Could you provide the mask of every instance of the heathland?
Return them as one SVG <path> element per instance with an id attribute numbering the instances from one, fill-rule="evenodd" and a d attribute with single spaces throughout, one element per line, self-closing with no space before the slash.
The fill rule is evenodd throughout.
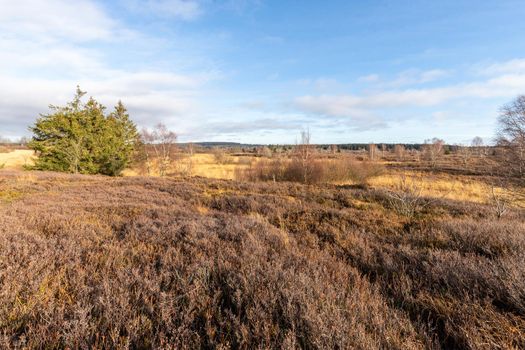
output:
<path id="1" fill-rule="evenodd" d="M 306 184 L 286 181 L 296 173 L 289 158 L 264 151 L 206 150 L 187 152 L 180 148 L 166 177 L 147 176 L 148 165 L 138 164 L 124 177 L 70 175 L 48 172 L 13 170 L 9 162 L 0 173 L 0 345 L 5 348 L 326 348 L 393 349 L 454 348 L 525 348 L 525 213 L 504 194 L 513 187 L 490 172 L 491 148 L 470 157 L 465 167 L 458 151 L 440 155 L 437 163 L 419 159 L 418 151 L 402 155 L 386 152 L 371 164 L 368 153 L 319 150 Z M 325 178 L 314 171 L 318 164 L 340 172 L 337 159 L 348 159 L 338 163 L 359 170 L 347 178 Z M 20 168 L 28 159 L 14 164 Z"/>

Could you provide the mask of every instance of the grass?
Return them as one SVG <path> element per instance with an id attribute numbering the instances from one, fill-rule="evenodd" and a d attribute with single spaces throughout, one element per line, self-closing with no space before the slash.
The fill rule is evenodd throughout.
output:
<path id="1" fill-rule="evenodd" d="M 26 165 L 32 165 L 33 151 L 29 150 L 13 150 L 8 152 L 0 152 L 0 162 L 1 168 L 10 169 L 22 169 Z"/>
<path id="2" fill-rule="evenodd" d="M 377 188 L 394 189 L 398 184 L 402 176 L 407 176 L 414 179 L 422 189 L 422 195 L 437 198 L 442 198 L 480 203 L 490 203 L 491 192 L 484 181 L 475 177 L 462 175 L 452 175 L 445 173 L 438 173 L 430 175 L 421 172 L 416 169 L 399 170 L 391 169 L 381 175 L 374 177 L 370 180 L 370 185 Z M 225 163 L 219 164 L 213 153 L 197 153 L 192 156 L 180 156 L 171 172 L 181 174 L 216 179 L 234 180 L 239 170 L 248 169 L 250 165 L 259 162 L 263 158 L 252 156 L 227 156 Z M 7 153 L 0 153 L 0 164 L 5 169 L 22 169 L 24 165 L 31 165 L 33 154 L 31 150 L 15 150 Z M 124 170 L 123 176 L 134 176 L 141 175 L 139 169 L 133 168 Z M 504 193 L 503 189 L 496 187 L 496 193 Z M 337 183 L 343 185 L 348 183 Z"/>
<path id="3" fill-rule="evenodd" d="M 226 164 L 219 164 L 212 153 L 198 153 L 191 156 L 181 156 L 175 162 L 171 172 L 192 176 L 197 176 L 218 179 L 234 179 L 236 169 L 249 167 L 249 164 L 243 162 L 244 159 L 249 158 L 248 162 L 257 162 L 257 157 L 244 157 L 228 156 Z M 133 168 L 124 171 L 123 176 L 134 176 L 141 175 L 141 171 L 139 169 Z"/>
<path id="4" fill-rule="evenodd" d="M 398 214 L 390 208 L 388 199 L 381 189 L 329 185 L 307 186 L 290 183 L 246 183 L 205 178 L 182 179 L 128 177 L 114 178 L 3 170 L 0 191 L 23 193 L 0 206 L 0 342 L 4 348 L 284 348 L 434 349 L 521 348 L 525 347 L 525 213 L 511 208 L 502 220 L 496 220 L 490 207 L 480 203 L 441 199 L 430 203 L 412 219 Z"/>
<path id="5" fill-rule="evenodd" d="M 370 182 L 372 186 L 379 188 L 393 189 L 400 183 L 402 176 L 407 176 L 412 181 L 422 188 L 422 196 L 445 198 L 454 200 L 481 203 L 488 203 L 490 200 L 491 193 L 486 182 L 466 176 L 457 176 L 441 173 L 428 175 L 414 170 L 407 170 L 402 172 L 395 171 L 391 171 L 386 174 L 373 178 Z M 502 188 L 497 188 L 498 193 L 504 192 Z"/>

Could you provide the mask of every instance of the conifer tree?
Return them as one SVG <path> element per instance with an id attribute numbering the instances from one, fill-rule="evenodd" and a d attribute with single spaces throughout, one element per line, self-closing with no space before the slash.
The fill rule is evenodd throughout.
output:
<path id="1" fill-rule="evenodd" d="M 82 100 L 86 93 L 77 88 L 76 94 L 73 100 L 64 107 L 50 106 L 52 113 L 41 115 L 30 129 L 34 135 L 28 146 L 37 152 L 38 157 L 34 165 L 34 169 L 89 174 L 101 174 L 115 176 L 120 175 L 122 171 L 130 163 L 138 138 L 138 133 L 135 125 L 131 120 L 124 105 L 119 101 L 113 112 L 106 115 L 104 106 L 91 97 L 85 104 Z"/>

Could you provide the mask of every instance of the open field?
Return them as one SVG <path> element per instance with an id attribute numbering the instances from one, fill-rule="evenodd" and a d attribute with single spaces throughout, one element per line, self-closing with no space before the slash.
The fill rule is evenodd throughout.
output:
<path id="1" fill-rule="evenodd" d="M 331 185 L 307 186 L 289 183 L 246 183 L 207 179 L 115 178 L 1 170 L 0 175 L 0 339 L 1 347 L 62 348 L 331 348 L 391 349 L 456 348 L 525 348 L 525 213 L 511 209 L 503 220 L 496 220 L 490 206 L 444 199 L 431 201 L 412 218 L 397 214 L 383 191 Z"/>
<path id="2" fill-rule="evenodd" d="M 450 174 L 439 170 L 432 174 L 420 172 L 411 158 L 404 163 L 388 161 L 383 162 L 387 167 L 387 171 L 383 174 L 370 180 L 370 186 L 374 188 L 395 189 L 403 176 L 409 177 L 421 190 L 421 194 L 425 196 L 481 203 L 488 203 L 491 199 L 491 192 L 487 183 L 481 178 L 473 176 Z M 234 180 L 236 176 L 236 171 L 245 169 L 265 158 L 247 155 L 243 156 L 234 156 L 226 154 L 225 160 L 219 163 L 213 153 L 197 153 L 190 156 L 183 154 L 179 155 L 174 163 L 172 170 L 176 175 L 204 177 L 214 179 Z M 33 152 L 29 150 L 16 150 L 0 154 L 0 167 L 3 163 L 5 169 L 21 170 L 23 166 L 32 164 Z M 144 171 L 135 167 L 124 171 L 123 176 L 134 176 L 145 175 Z M 410 169 L 399 169 L 399 164 L 410 164 Z M 496 188 L 497 193 L 504 193 L 503 189 Z M 450 161 L 443 166 L 451 166 Z M 352 185 L 352 182 L 339 183 Z"/>
<path id="3" fill-rule="evenodd" d="M 259 158 L 251 157 L 227 156 L 226 162 L 219 164 L 212 153 L 197 153 L 191 156 L 184 155 L 180 156 L 175 162 L 172 171 L 178 173 L 187 173 L 187 175 L 218 179 L 235 179 L 235 170 L 245 168 L 250 164 L 256 162 Z M 135 168 L 124 170 L 124 176 L 134 176 L 141 175 L 140 169 Z M 153 171 L 152 175 L 156 175 Z"/>
<path id="4" fill-rule="evenodd" d="M 482 203 L 488 203 L 491 199 L 491 190 L 488 184 L 476 178 L 465 176 L 455 176 L 445 173 L 431 174 L 431 175 L 415 171 L 398 171 L 390 170 L 388 173 L 374 178 L 370 182 L 371 186 L 377 188 L 395 189 L 404 176 L 408 177 L 414 184 L 421 188 L 421 195 L 429 197 L 436 197 L 462 201 Z M 497 193 L 502 193 L 505 191 L 501 188 L 496 188 Z"/>
<path id="5" fill-rule="evenodd" d="M 19 149 L 21 150 L 14 150 L 7 152 L 0 152 L 0 167 L 3 167 L 7 169 L 22 169 L 24 165 L 31 165 L 34 152 L 31 150 Z"/>

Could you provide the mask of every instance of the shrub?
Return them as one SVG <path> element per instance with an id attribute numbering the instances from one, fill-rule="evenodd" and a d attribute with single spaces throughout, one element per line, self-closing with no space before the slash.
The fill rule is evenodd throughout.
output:
<path id="1" fill-rule="evenodd" d="M 218 164 L 225 164 L 228 162 L 229 158 L 230 157 L 226 154 L 225 150 L 219 147 L 215 147 L 212 149 L 212 153 L 214 157 L 215 162 Z"/>
<path id="2" fill-rule="evenodd" d="M 264 160 L 259 161 L 247 169 L 239 170 L 236 174 L 237 180 L 252 181 L 286 181 L 304 183 L 305 173 L 308 184 L 347 182 L 350 181 L 365 186 L 370 179 L 383 173 L 384 169 L 380 164 L 366 161 L 359 162 L 349 158 L 326 159 L 326 160 L 317 159 L 309 161 L 307 165 L 299 159 L 295 158 L 291 160 L 284 159 Z"/>

